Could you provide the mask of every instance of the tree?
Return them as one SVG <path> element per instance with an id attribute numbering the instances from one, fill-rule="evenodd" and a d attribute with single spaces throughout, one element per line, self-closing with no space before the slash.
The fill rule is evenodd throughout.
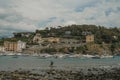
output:
<path id="1" fill-rule="evenodd" d="M 115 45 L 113 44 L 111 44 L 110 49 L 112 53 L 112 55 L 115 50 Z"/>
<path id="2" fill-rule="evenodd" d="M 82 54 L 86 54 L 87 46 L 85 45 L 81 46 L 80 46 L 76 48 L 76 51 L 82 52 Z"/>

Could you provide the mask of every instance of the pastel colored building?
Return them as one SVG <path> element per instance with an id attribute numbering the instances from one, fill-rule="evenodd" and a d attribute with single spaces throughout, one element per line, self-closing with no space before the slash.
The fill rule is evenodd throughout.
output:
<path id="1" fill-rule="evenodd" d="M 19 40 L 17 43 L 17 50 L 18 52 L 22 52 L 22 50 L 26 48 L 26 42 L 23 42 Z"/>
<path id="2" fill-rule="evenodd" d="M 33 39 L 33 43 L 40 43 L 38 44 L 42 43 L 42 39 L 40 34 L 38 33 L 37 32 Z"/>
<path id="3" fill-rule="evenodd" d="M 4 47 L 2 46 L 0 46 L 0 52 L 4 52 Z"/>
<path id="4" fill-rule="evenodd" d="M 4 44 L 5 51 L 17 51 L 17 42 L 13 42 L 5 41 Z"/>
<path id="5" fill-rule="evenodd" d="M 21 41 L 15 42 L 5 41 L 4 44 L 4 50 L 7 51 L 22 52 L 22 49 L 26 48 L 26 43 Z"/>
<path id="6" fill-rule="evenodd" d="M 86 43 L 94 42 L 94 35 L 87 35 L 86 38 Z"/>
<path id="7" fill-rule="evenodd" d="M 55 43 L 60 42 L 60 38 L 48 37 L 50 38 L 43 38 L 44 41 L 51 42 L 57 42 Z"/>

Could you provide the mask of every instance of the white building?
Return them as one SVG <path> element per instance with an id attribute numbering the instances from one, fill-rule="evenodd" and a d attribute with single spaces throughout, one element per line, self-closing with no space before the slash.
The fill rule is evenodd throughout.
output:
<path id="1" fill-rule="evenodd" d="M 43 41 L 40 34 L 38 33 L 37 32 L 33 39 L 33 42 L 36 43 L 37 43 L 41 44 Z"/>
<path id="2" fill-rule="evenodd" d="M 0 52 L 4 52 L 5 51 L 3 46 L 0 46 Z"/>
<path id="3" fill-rule="evenodd" d="M 23 42 L 19 40 L 17 43 L 18 43 L 17 46 L 17 50 L 18 52 L 22 52 L 22 50 L 26 48 L 26 42 Z"/>

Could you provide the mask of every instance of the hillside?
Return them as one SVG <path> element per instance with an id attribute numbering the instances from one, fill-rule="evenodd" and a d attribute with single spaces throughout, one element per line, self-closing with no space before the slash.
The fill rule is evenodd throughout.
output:
<path id="1" fill-rule="evenodd" d="M 108 28 L 103 26 L 89 25 L 72 25 L 68 26 L 65 26 L 61 27 L 63 26 L 59 26 L 56 28 L 52 28 L 54 27 L 47 28 L 44 30 L 36 30 L 36 32 L 40 32 L 38 33 L 42 34 L 43 37 L 51 37 L 49 36 L 56 37 L 62 37 L 71 38 L 80 39 L 84 39 L 84 35 L 88 33 L 90 34 L 94 34 L 95 36 L 95 43 L 101 44 L 102 42 L 109 43 L 115 43 L 120 41 L 120 29 L 115 27 L 113 28 Z"/>
<path id="2" fill-rule="evenodd" d="M 3 42 L 6 41 L 12 41 L 14 42 L 20 40 L 26 42 L 29 47 L 29 45 L 32 46 L 36 45 L 39 47 L 36 47 L 34 52 L 38 52 L 42 53 L 47 52 L 45 53 L 50 53 L 54 52 L 54 53 L 58 52 L 67 53 L 74 53 L 91 54 L 97 54 L 101 55 L 102 52 L 106 50 L 107 53 L 110 54 L 119 54 L 120 50 L 120 29 L 115 27 L 113 28 L 108 28 L 103 26 L 89 25 L 71 25 L 69 26 L 62 26 L 46 28 L 43 30 L 36 30 L 35 33 L 30 33 L 29 36 L 24 35 L 24 37 L 22 34 L 24 33 L 17 33 L 21 35 L 18 35 L 17 35 L 12 38 L 4 38 L 0 40 L 0 45 L 3 45 Z M 59 43 L 55 42 L 56 43 L 46 42 L 45 41 L 40 45 L 40 47 L 38 43 L 34 43 L 33 40 L 34 37 L 36 33 L 40 33 L 40 37 L 42 37 L 42 39 L 51 37 L 55 37 L 60 38 L 60 39 Z M 85 39 L 87 35 L 94 35 L 94 41 L 90 43 L 84 42 Z M 49 46 L 51 48 L 49 48 L 45 46 Z M 74 41 L 78 40 L 76 41 L 78 42 L 74 42 Z M 30 51 L 29 49 L 26 51 Z M 71 43 L 73 44 L 69 44 L 70 43 Z M 62 41 L 63 39 L 63 43 Z M 66 46 L 67 44 L 67 48 Z M 73 40 L 73 43 L 72 42 Z"/>

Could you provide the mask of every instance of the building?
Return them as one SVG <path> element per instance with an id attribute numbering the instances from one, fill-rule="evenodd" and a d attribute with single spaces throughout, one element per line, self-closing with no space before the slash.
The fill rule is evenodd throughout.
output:
<path id="1" fill-rule="evenodd" d="M 43 40 L 49 42 L 53 42 L 57 43 L 60 42 L 60 38 L 48 37 L 50 38 L 43 38 Z"/>
<path id="2" fill-rule="evenodd" d="M 23 52 L 21 51 L 26 48 L 26 43 L 21 41 L 16 42 L 12 42 L 6 41 L 4 43 L 4 50 L 7 51 L 19 52 Z"/>
<path id="3" fill-rule="evenodd" d="M 0 46 L 0 52 L 4 52 L 4 47 L 2 46 Z"/>
<path id="4" fill-rule="evenodd" d="M 92 32 L 88 31 L 83 31 L 82 34 L 82 35 L 86 36 L 84 35 L 92 35 Z"/>
<path id="5" fill-rule="evenodd" d="M 65 35 L 71 35 L 71 31 L 65 31 Z"/>
<path id="6" fill-rule="evenodd" d="M 4 43 L 4 47 L 5 51 L 15 51 L 16 53 L 17 49 L 17 42 L 13 42 L 5 41 Z"/>
<path id="7" fill-rule="evenodd" d="M 17 50 L 18 52 L 22 52 L 22 50 L 26 48 L 26 42 L 23 42 L 19 40 L 17 43 Z"/>
<path id="8" fill-rule="evenodd" d="M 87 35 L 86 38 L 86 43 L 94 42 L 94 35 Z"/>
<path id="9" fill-rule="evenodd" d="M 37 32 L 33 39 L 33 43 L 37 43 L 41 44 L 43 41 L 40 34 L 38 33 Z"/>

